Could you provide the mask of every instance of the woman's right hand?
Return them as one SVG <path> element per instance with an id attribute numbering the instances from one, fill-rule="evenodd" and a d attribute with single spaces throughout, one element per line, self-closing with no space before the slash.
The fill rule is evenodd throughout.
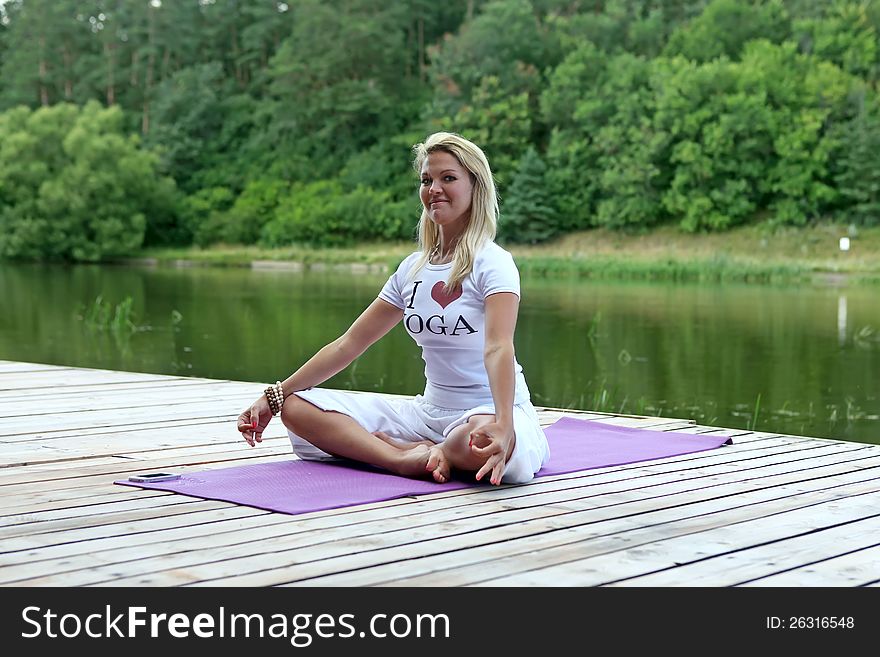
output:
<path id="1" fill-rule="evenodd" d="M 252 406 L 241 413 L 238 418 L 237 428 L 242 434 L 247 443 L 253 447 L 257 443 L 262 441 L 262 434 L 267 427 L 272 416 L 266 397 L 263 394 Z"/>

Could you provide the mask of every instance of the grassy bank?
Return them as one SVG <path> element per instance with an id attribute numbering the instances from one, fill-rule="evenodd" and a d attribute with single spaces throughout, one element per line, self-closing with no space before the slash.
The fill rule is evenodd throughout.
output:
<path id="1" fill-rule="evenodd" d="M 742 227 L 720 234 L 685 234 L 673 227 L 662 227 L 646 234 L 628 234 L 599 229 L 575 233 L 546 244 L 530 246 L 512 245 L 508 247 L 515 257 L 524 276 L 562 276 L 573 275 L 596 278 L 678 280 L 720 280 L 760 282 L 790 282 L 816 280 L 880 283 L 880 227 L 849 231 L 845 225 L 821 224 L 801 229 L 787 228 L 773 231 L 761 226 Z M 252 266 L 256 264 L 311 267 L 355 264 L 370 265 L 375 271 L 388 271 L 413 249 L 413 243 L 371 243 L 342 248 L 291 247 L 279 249 L 263 249 L 256 247 L 217 246 L 205 249 L 198 248 L 147 250 L 140 255 L 148 262 L 164 265 Z M 839 238 L 850 236 L 851 248 L 847 253 L 839 250 Z"/>

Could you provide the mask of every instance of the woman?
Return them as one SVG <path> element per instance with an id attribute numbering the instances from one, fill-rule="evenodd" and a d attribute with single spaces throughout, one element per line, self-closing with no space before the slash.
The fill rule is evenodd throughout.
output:
<path id="1" fill-rule="evenodd" d="M 519 276 L 511 255 L 494 243 L 498 210 L 497 196 L 489 164 L 482 150 L 468 140 L 452 133 L 437 133 L 414 147 L 423 209 L 419 226 L 419 250 L 407 257 L 385 284 L 379 295 L 342 336 L 326 346 L 288 378 L 269 387 L 264 395 L 238 417 L 238 429 L 251 447 L 258 443 L 272 416 L 280 413 L 296 454 L 303 459 L 345 458 L 363 462 L 406 476 L 432 476 L 438 483 L 448 481 L 452 469 L 475 472 L 477 481 L 488 475 L 492 484 L 526 482 L 548 460 L 549 450 L 519 364 L 515 361 L 513 339 L 519 304 Z M 422 349 L 427 383 L 424 394 L 411 399 L 387 399 L 376 395 L 314 388 L 342 370 L 400 321 Z"/>

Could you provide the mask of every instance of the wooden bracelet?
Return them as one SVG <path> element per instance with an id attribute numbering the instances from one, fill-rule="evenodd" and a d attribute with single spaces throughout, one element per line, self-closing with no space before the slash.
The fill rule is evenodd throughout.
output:
<path id="1" fill-rule="evenodd" d="M 285 398 L 282 386 L 280 381 L 276 381 L 275 385 L 276 393 L 276 397 L 278 401 L 278 410 L 280 414 Z"/>
<path id="2" fill-rule="evenodd" d="M 270 386 L 265 389 L 265 393 L 271 412 L 273 416 L 278 415 L 282 408 L 284 400 L 284 396 L 282 387 L 280 381 L 276 381 L 274 385 Z"/>

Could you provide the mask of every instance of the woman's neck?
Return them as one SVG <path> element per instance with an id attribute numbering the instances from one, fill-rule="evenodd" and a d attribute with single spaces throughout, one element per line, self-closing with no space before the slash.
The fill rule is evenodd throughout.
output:
<path id="1" fill-rule="evenodd" d="M 434 265 L 447 264 L 453 260 L 454 256 L 454 248 L 447 252 L 442 250 L 441 245 L 436 245 L 429 254 L 429 262 Z"/>
<path id="2" fill-rule="evenodd" d="M 446 243 L 442 242 L 434 247 L 431 251 L 429 257 L 430 264 L 446 264 L 450 262 L 454 259 L 456 249 L 459 240 L 456 239 L 450 243 Z"/>
<path id="3" fill-rule="evenodd" d="M 433 264 L 446 264 L 454 259 L 455 252 L 463 234 L 461 231 L 454 235 L 444 235 L 441 230 L 438 244 L 434 246 L 429 255 L 429 261 Z"/>

